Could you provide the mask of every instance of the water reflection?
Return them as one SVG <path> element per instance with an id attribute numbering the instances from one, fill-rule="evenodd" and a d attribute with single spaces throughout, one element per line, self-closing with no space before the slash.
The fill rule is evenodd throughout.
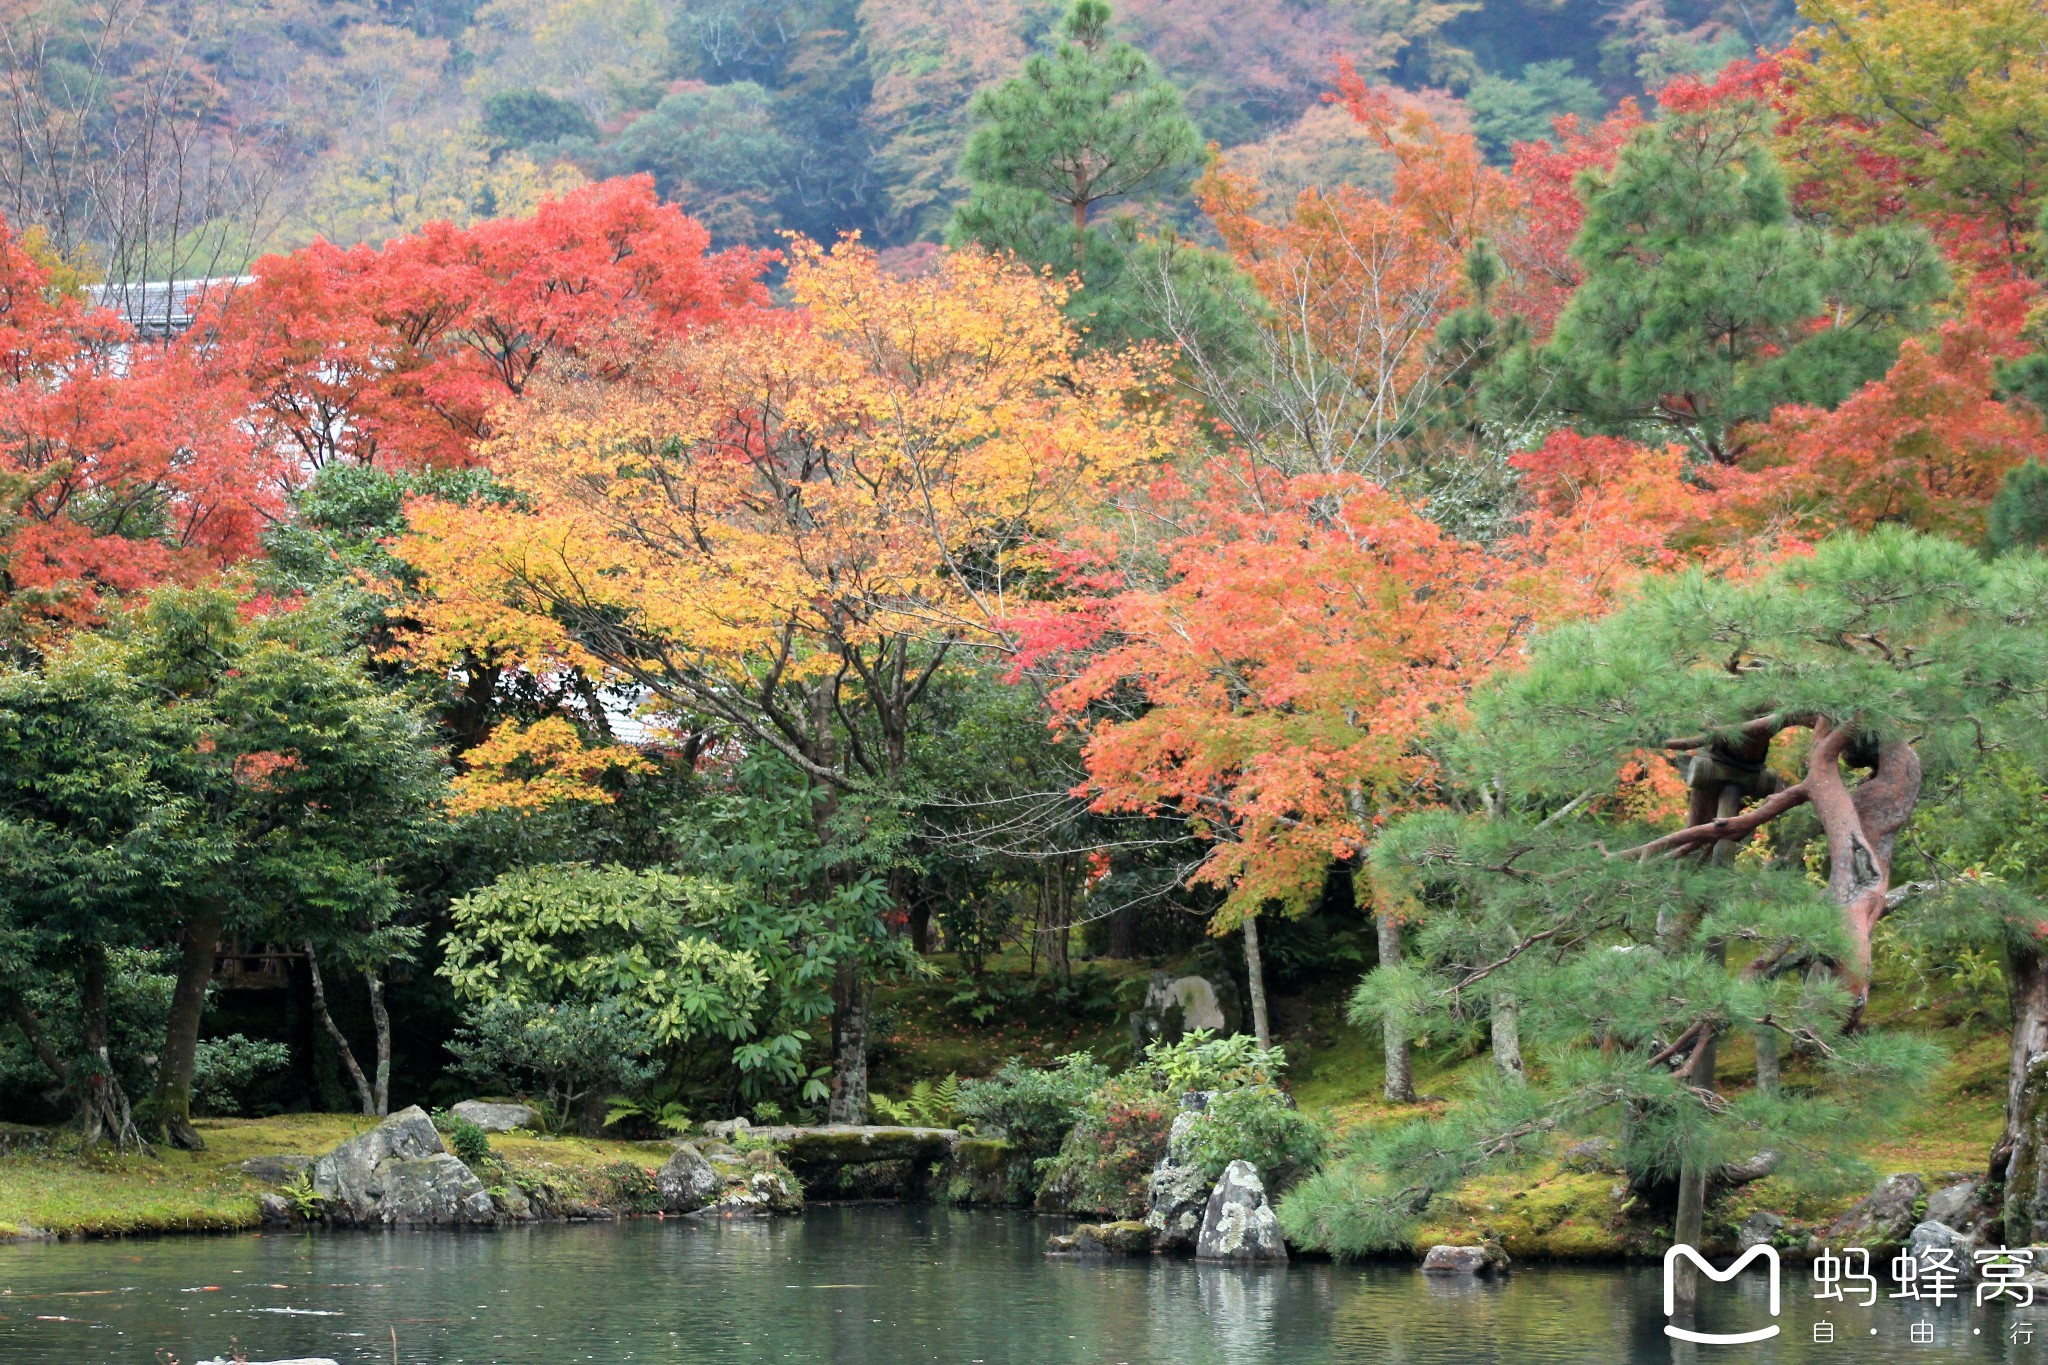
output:
<path id="1" fill-rule="evenodd" d="M 1444 1365 L 1491 1361 L 1535 1365 L 1712 1365 L 1716 1362 L 2048 1362 L 2048 1303 L 2034 1343 L 2014 1344 L 2006 1328 L 2027 1316 L 1951 1303 L 1932 1313 L 1895 1301 L 1820 1313 L 1803 1281 L 1787 1277 L 1781 1338 L 1752 1347 L 1696 1347 L 1664 1337 L 1658 1269 L 1529 1267 L 1502 1282 L 1425 1279 L 1410 1266 L 1297 1265 L 1248 1271 L 1176 1261 L 1049 1262 L 1040 1252 L 1050 1224 L 1023 1216 L 924 1208 L 815 1208 L 798 1221 L 698 1225 L 680 1221 L 542 1228 L 495 1234 L 418 1233 L 249 1236 L 0 1248 L 0 1360 L 12 1365 L 147 1361 L 162 1347 L 186 1361 L 208 1358 L 237 1337 L 258 1359 L 320 1353 L 354 1365 L 375 1361 L 413 1363 L 637 1361 L 895 1365 L 899 1362 L 1126 1362 L 1130 1365 Z M 1764 1284 L 1737 1280 L 1702 1302 L 1702 1330 L 1752 1326 L 1763 1319 Z M 1837 1340 L 1816 1345 L 1812 1324 L 1826 1316 Z M 1930 1319 L 1931 1343 L 1909 1342 L 1911 1323 Z"/>

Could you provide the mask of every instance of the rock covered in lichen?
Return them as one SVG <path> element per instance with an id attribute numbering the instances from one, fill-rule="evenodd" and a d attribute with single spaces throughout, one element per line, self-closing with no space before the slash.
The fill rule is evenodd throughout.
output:
<path id="1" fill-rule="evenodd" d="M 692 1145 L 685 1143 L 676 1149 L 654 1176 L 663 1212 L 678 1214 L 692 1213 L 708 1205 L 721 1193 L 724 1183 L 710 1162 Z"/>
<path id="2" fill-rule="evenodd" d="M 1198 1259 L 1240 1262 L 1284 1262 L 1289 1258 L 1278 1221 L 1266 1198 L 1264 1186 L 1257 1169 L 1244 1160 L 1232 1160 L 1211 1193 L 1195 1248 Z"/>
<path id="3" fill-rule="evenodd" d="M 426 1112 L 414 1105 L 391 1116 L 372 1129 L 344 1142 L 314 1164 L 310 1172 L 311 1189 L 332 1221 L 357 1224 L 489 1226 L 499 1221 L 492 1197 L 474 1172 L 447 1151 Z"/>

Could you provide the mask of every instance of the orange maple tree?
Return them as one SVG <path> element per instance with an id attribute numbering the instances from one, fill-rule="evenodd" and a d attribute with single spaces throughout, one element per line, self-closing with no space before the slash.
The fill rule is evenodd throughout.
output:
<path id="1" fill-rule="evenodd" d="M 544 203 L 533 215 L 459 228 L 441 221 L 378 248 L 341 249 L 325 243 L 256 262 L 254 283 L 219 292 L 202 306 L 199 328 L 214 373 L 241 383 L 261 441 L 297 455 L 285 476 L 298 478 L 331 462 L 461 465 L 474 462 L 498 406 L 521 395 L 554 365 L 622 354 L 606 342 L 632 336 L 674 337 L 766 303 L 759 277 L 770 254 L 736 249 L 712 254 L 704 227 L 655 196 L 651 179 L 643 176 L 586 186 Z"/>
<path id="2" fill-rule="evenodd" d="M 169 580 L 193 578 L 256 553 L 261 529 L 278 508 L 264 478 L 267 455 L 239 424 L 233 393 L 194 369 L 189 352 L 138 344 L 122 319 L 56 287 L 51 270 L 0 220 L 0 607 L 9 644 L 33 648 L 55 633 L 97 620 L 111 598 Z"/>

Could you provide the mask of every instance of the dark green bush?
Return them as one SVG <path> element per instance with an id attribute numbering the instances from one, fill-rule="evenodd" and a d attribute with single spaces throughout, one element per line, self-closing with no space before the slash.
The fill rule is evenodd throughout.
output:
<path id="1" fill-rule="evenodd" d="M 1186 1140 L 1189 1154 L 1211 1182 L 1218 1178 L 1232 1160 L 1242 1159 L 1257 1167 L 1270 1184 L 1320 1165 L 1326 1142 L 1320 1125 L 1298 1111 L 1288 1096 L 1272 1085 L 1254 1085 L 1215 1093 L 1202 1117 L 1190 1127 Z"/>
<path id="2" fill-rule="evenodd" d="M 445 1138 L 450 1149 L 463 1163 L 474 1169 L 494 1159 L 486 1132 L 473 1121 L 446 1111 L 435 1111 L 432 1118 L 435 1125 Z"/>
<path id="3" fill-rule="evenodd" d="M 1084 1051 L 1063 1057 L 1053 1068 L 1033 1068 L 1012 1057 L 990 1078 L 963 1081 L 958 1088 L 958 1114 L 984 1136 L 999 1136 L 1028 1152 L 1042 1156 L 1056 1152 L 1109 1077 L 1108 1069 Z"/>

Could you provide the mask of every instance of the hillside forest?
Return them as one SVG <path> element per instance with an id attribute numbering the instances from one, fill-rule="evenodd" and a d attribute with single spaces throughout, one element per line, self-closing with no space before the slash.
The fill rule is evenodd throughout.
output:
<path id="1" fill-rule="evenodd" d="M 1400 1247 L 1468 1181 L 1600 1134 L 1639 1207 L 1692 1241 L 1713 1204 L 1765 1179 L 1847 1189 L 1934 1094 L 1960 1027 L 1989 1046 L 1981 1172 L 2037 1171 L 2048 1063 L 2048 11 L 1976 0 L 1770 5 L 1387 0 L 1097 1 L 232 0 L 179 6 L 23 2 L 0 29 L 0 1115 L 66 1131 L 89 1160 L 204 1146 L 206 1117 L 526 1097 L 560 1130 L 649 1135 L 727 1116 L 857 1123 L 871 1114 L 1010 1129 L 1113 1213 L 1158 1158 L 1179 1090 L 1229 1088 L 1243 1144 L 1290 1173 L 1279 1216 L 1294 1243 L 1351 1255 Z M 1217 980 L 1242 1033 L 1149 1050 L 1119 1031 L 1151 971 Z M 1286 1091 L 1287 1048 L 1354 1039 L 1341 1079 L 1351 1116 L 1311 1113 Z M 2006 1236 L 2048 1242 L 2048 1206 L 2023 1182 L 2004 1199 Z M 975 1041 L 935 1062 L 934 1028 Z"/>

